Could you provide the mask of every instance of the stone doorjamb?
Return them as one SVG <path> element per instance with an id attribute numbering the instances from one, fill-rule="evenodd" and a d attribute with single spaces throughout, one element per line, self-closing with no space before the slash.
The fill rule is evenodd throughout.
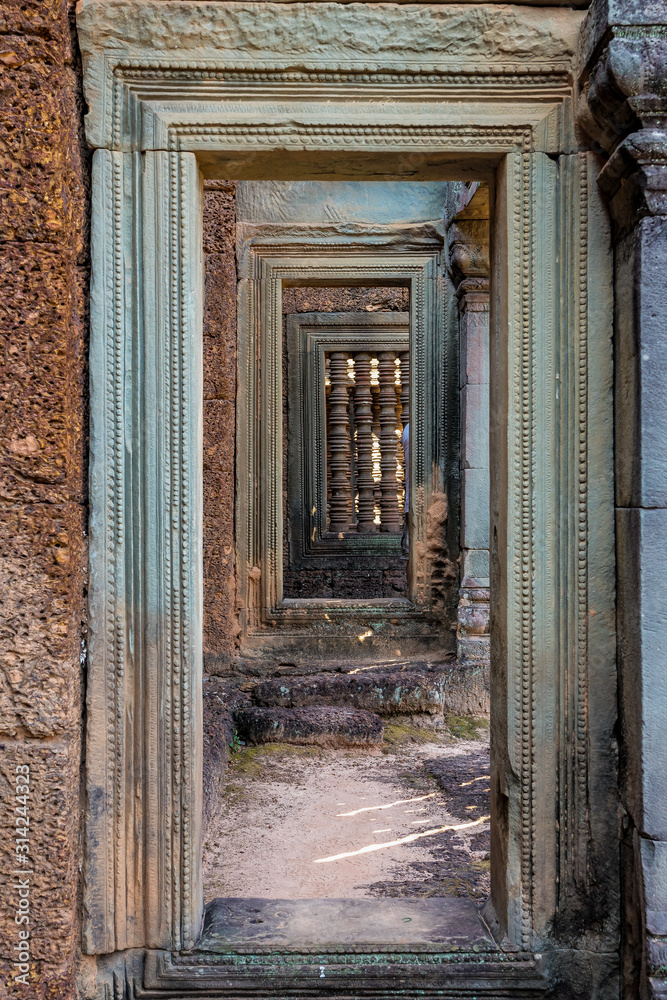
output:
<path id="1" fill-rule="evenodd" d="M 78 18 L 88 105 L 87 133 L 94 155 L 91 377 L 91 631 L 88 714 L 84 947 L 93 955 L 147 947 L 151 995 L 193 996 L 198 975 L 171 980 L 169 955 L 194 946 L 201 926 L 201 379 L 201 176 L 476 177 L 494 182 L 491 319 L 492 587 L 492 900 L 486 915 L 507 957 L 539 951 L 549 981 L 596 997 L 616 997 L 617 884 L 613 558 L 610 319 L 612 308 L 607 221 L 596 189 L 597 159 L 576 144 L 572 113 L 578 12 L 566 9 L 421 6 L 309 4 L 281 5 L 83 0 Z M 233 996 L 253 986 L 236 955 Z M 316 996 L 321 985 L 310 976 L 293 989 Z M 511 996 L 512 972 L 501 989 Z"/>
<path id="2" fill-rule="evenodd" d="M 489 499 L 490 495 L 489 412 L 489 221 L 488 188 L 479 189 L 448 226 L 447 241 L 449 266 L 458 305 L 458 322 L 460 342 L 459 382 L 460 387 L 461 563 L 461 583 L 457 615 L 457 655 L 460 662 L 468 662 L 481 667 L 489 667 L 490 637 Z"/>

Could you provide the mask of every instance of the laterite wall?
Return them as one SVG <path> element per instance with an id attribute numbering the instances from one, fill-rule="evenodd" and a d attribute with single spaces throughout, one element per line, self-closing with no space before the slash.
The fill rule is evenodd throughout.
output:
<path id="1" fill-rule="evenodd" d="M 87 187 L 88 163 L 83 148 L 80 73 L 72 29 L 73 11 L 67 0 L 0 0 L 0 615 L 0 997 L 74 998 L 74 959 L 78 934 L 77 902 L 80 858 L 80 788 L 83 670 L 85 658 L 86 519 L 86 304 L 88 277 Z M 14 922 L 19 900 L 14 832 L 17 815 L 16 766 L 30 768 L 29 825 L 30 868 L 20 867 L 29 890 L 29 925 Z M 21 929 L 31 930 L 29 985 L 15 983 L 12 968 Z"/>

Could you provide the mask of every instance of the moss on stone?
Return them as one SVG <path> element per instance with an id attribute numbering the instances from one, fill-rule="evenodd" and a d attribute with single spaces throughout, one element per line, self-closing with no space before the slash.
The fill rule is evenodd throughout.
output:
<path id="1" fill-rule="evenodd" d="M 385 724 L 383 740 L 384 749 L 388 751 L 407 743 L 426 743 L 438 741 L 439 736 L 433 731 L 402 723 Z"/>
<path id="2" fill-rule="evenodd" d="M 457 739 L 464 739 L 468 740 L 479 739 L 482 730 L 488 729 L 489 723 L 486 718 L 477 716 L 471 716 L 457 715 L 453 713 L 444 713 L 445 724 L 450 735 Z"/>

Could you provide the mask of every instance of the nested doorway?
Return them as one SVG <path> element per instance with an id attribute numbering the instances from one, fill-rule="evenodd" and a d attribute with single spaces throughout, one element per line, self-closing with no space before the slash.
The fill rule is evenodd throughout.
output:
<path id="1" fill-rule="evenodd" d="M 573 76 L 579 13 L 553 9 L 547 31 L 532 8 L 512 8 L 489 35 L 478 27 L 494 10 L 327 5 L 332 30 L 323 40 L 311 19 L 316 5 L 211 6 L 211 35 L 204 39 L 190 3 L 160 5 L 160 22 L 176 43 L 165 55 L 154 57 L 163 31 L 150 21 L 154 7 L 127 0 L 124 19 L 112 20 L 104 5 L 85 2 L 78 21 L 91 111 L 87 126 L 94 157 L 91 377 L 91 649 L 88 705 L 85 948 L 90 954 L 115 954 L 125 983 L 176 997 L 199 990 L 233 996 L 279 977 L 282 996 L 320 991 L 321 955 L 228 948 L 203 956 L 192 952 L 201 931 L 201 504 L 201 178 L 399 179 L 403 177 L 487 179 L 494 191 L 491 324 L 491 575 L 494 586 L 492 669 L 492 903 L 497 962 L 467 948 L 455 951 L 326 953 L 325 976 L 343 983 L 350 967 L 368 993 L 410 988 L 415 970 L 432 992 L 542 990 L 547 981 L 568 983 L 575 966 L 612 995 L 611 946 L 616 918 L 613 829 L 613 552 L 611 470 L 607 223 L 596 192 L 597 160 L 573 139 Z M 283 19 L 300 18 L 288 69 L 282 51 L 267 51 L 238 68 L 237 17 L 259 25 L 275 19 L 264 39 L 285 38 Z M 401 38 L 400 57 L 391 45 L 362 58 L 349 41 L 369 34 L 378 17 L 385 18 L 382 39 Z M 575 937 L 558 922 L 563 912 L 588 913 L 594 896 L 596 919 L 583 921 Z M 261 606 L 276 611 L 273 592 Z"/>
<path id="2" fill-rule="evenodd" d="M 248 523 L 256 523 L 283 548 L 272 565 L 262 537 L 256 541 L 252 581 L 258 584 L 267 565 L 275 567 L 277 612 L 251 616 L 241 595 L 234 630 L 220 614 L 219 531 L 233 516 L 220 491 L 208 488 L 230 463 L 228 423 L 221 434 L 220 409 L 229 403 L 204 395 L 204 735 L 204 897 L 264 897 L 285 911 L 286 900 L 347 897 L 486 898 L 489 889 L 488 616 L 488 490 L 488 186 L 482 183 L 209 182 L 204 196 L 205 284 L 204 367 L 213 388 L 220 356 L 227 373 L 236 355 L 228 332 L 237 276 L 251 275 L 258 320 L 240 318 L 237 395 L 222 388 L 244 414 L 250 394 L 263 401 L 253 429 L 239 428 L 240 461 L 238 466 L 237 535 L 241 552 Z M 461 495 L 467 511 L 465 541 L 478 547 L 460 554 Z M 467 420 L 478 449 L 461 449 L 461 420 Z M 481 308 L 473 325 L 466 315 L 473 281 Z M 475 262 L 462 266 L 461 249 L 474 236 Z M 480 476 L 476 498 L 465 478 L 471 468 Z M 256 468 L 257 489 L 247 489 L 245 468 Z M 233 567 L 227 568 L 227 592 L 238 592 Z M 406 877 L 388 874 L 398 855 Z M 382 911 L 369 908 L 366 922 L 382 921 Z M 470 595 L 476 596 L 477 622 L 471 623 Z M 232 747 L 230 767 L 219 752 Z M 273 313 L 261 304 L 276 299 Z"/>

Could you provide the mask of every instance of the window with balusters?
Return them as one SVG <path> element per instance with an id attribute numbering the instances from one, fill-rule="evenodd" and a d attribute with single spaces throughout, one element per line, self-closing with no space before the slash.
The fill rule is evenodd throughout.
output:
<path id="1" fill-rule="evenodd" d="M 368 534 L 377 532 L 402 533 L 407 484 L 404 432 L 409 422 L 409 351 L 373 350 L 327 352 L 325 358 L 327 488 L 326 495 L 328 532 Z"/>
<path id="2" fill-rule="evenodd" d="M 288 497 L 288 563 L 285 567 L 287 581 L 291 571 L 303 572 L 336 570 L 349 576 L 346 593 L 353 593 L 355 582 L 380 571 L 392 578 L 390 593 L 407 586 L 405 516 L 408 492 L 410 367 L 409 362 L 409 321 L 406 312 L 353 314 L 317 313 L 288 316 Z M 376 589 L 373 596 L 385 596 Z"/>

